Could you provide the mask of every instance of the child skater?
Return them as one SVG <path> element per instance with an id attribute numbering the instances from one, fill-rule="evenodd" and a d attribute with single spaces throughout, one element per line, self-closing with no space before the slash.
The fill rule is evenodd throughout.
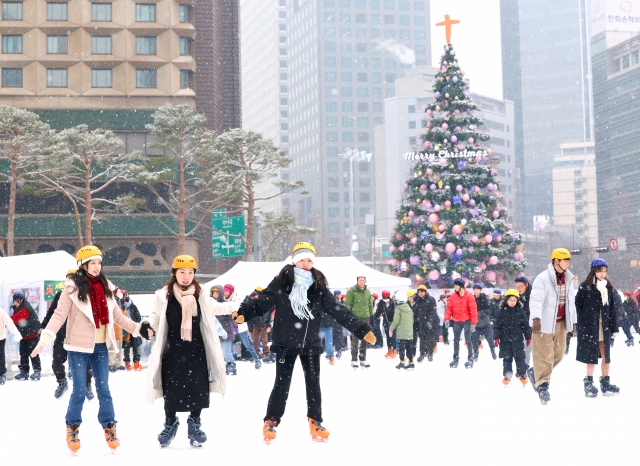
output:
<path id="1" fill-rule="evenodd" d="M 531 343 L 531 329 L 525 312 L 522 304 L 519 300 L 520 295 L 516 289 L 510 289 L 506 291 L 504 300 L 500 303 L 499 308 L 493 328 L 495 346 L 499 348 L 499 357 L 503 359 L 503 383 L 506 387 L 509 383 L 513 374 L 512 367 L 512 363 L 515 358 L 517 374 L 516 375 L 523 385 L 527 384 L 526 371 L 527 367 L 525 361 L 525 339 L 527 347 Z"/>
<path id="2" fill-rule="evenodd" d="M 264 419 L 263 434 L 266 443 L 270 443 L 276 436 L 275 428 L 279 425 L 285 409 L 295 362 L 299 359 L 304 371 L 307 399 L 307 416 L 312 439 L 318 441 L 327 441 L 330 433 L 322 425 L 320 378 L 320 356 L 323 351 L 320 336 L 320 325 L 324 312 L 358 337 L 373 345 L 376 341 L 369 325 L 356 317 L 342 304 L 337 302 L 328 287 L 327 280 L 321 272 L 313 267 L 315 248 L 311 243 L 299 242 L 293 247 L 291 264 L 286 265 L 263 292 L 255 296 L 245 298 L 238 313 L 238 322 L 243 318 L 248 321 L 257 316 L 276 310 L 272 333 L 272 342 L 271 351 L 276 354 L 276 368 L 275 381 Z"/>
<path id="3" fill-rule="evenodd" d="M 409 290 L 406 292 L 400 291 L 396 291 L 394 295 L 395 304 L 396 303 L 393 320 L 388 332 L 390 339 L 395 335 L 398 340 L 399 355 L 400 361 L 396 368 L 398 370 L 404 369 L 411 370 L 415 369 L 413 358 L 416 352 L 416 341 L 414 338 L 414 317 L 412 308 L 407 303 L 408 298 L 413 290 Z"/>

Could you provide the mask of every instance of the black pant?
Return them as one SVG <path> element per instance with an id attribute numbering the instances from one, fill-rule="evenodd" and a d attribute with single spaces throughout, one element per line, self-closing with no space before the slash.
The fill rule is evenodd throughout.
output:
<path id="1" fill-rule="evenodd" d="M 275 382 L 269 399 L 265 421 L 269 419 L 279 423 L 285 411 L 287 401 L 291 382 L 292 374 L 296 360 L 299 356 L 303 369 L 305 379 L 307 402 L 307 417 L 322 422 L 321 407 L 320 370 L 320 354 L 313 354 L 311 355 L 277 355 L 276 362 L 276 367 Z"/>
<path id="2" fill-rule="evenodd" d="M 53 346 L 53 350 L 52 369 L 58 383 L 66 378 L 66 374 L 64 364 L 67 360 L 67 352 L 64 348 L 64 338 L 55 338 Z M 92 374 L 90 363 L 88 361 L 86 375 L 87 385 L 91 384 Z"/>
<path id="3" fill-rule="evenodd" d="M 130 359 L 130 353 L 129 349 L 131 348 L 133 352 L 133 357 L 134 363 L 137 362 L 139 363 L 140 359 L 139 350 L 139 346 L 136 338 L 131 335 L 130 336 L 129 342 L 125 342 L 123 345 L 123 349 L 124 353 L 123 360 L 129 363 Z"/>
<path id="4" fill-rule="evenodd" d="M 395 350 L 396 348 L 396 333 L 394 330 L 393 335 L 394 336 L 389 337 L 389 333 L 391 322 L 388 321 L 388 319 L 383 319 L 383 323 L 385 334 L 385 335 L 387 342 L 387 346 L 389 350 Z"/>
<path id="5" fill-rule="evenodd" d="M 333 339 L 335 351 L 342 351 L 346 350 L 346 338 L 343 332 L 343 327 L 335 322 L 333 325 Z M 268 334 L 271 335 L 271 332 Z"/>
<path id="6" fill-rule="evenodd" d="M 177 412 L 175 411 L 170 411 L 165 408 L 165 414 L 166 418 L 165 423 L 168 425 L 173 425 L 177 419 Z M 195 420 L 201 416 L 201 413 L 202 409 L 199 409 L 195 410 L 191 410 L 190 413 L 190 417 Z"/>
<path id="7" fill-rule="evenodd" d="M 29 362 L 30 356 L 33 351 L 36 347 L 39 341 L 39 337 L 28 339 L 20 340 L 19 344 L 20 360 L 19 368 L 21 372 L 29 373 L 30 367 Z M 31 358 L 32 363 L 34 372 L 38 371 L 39 373 L 41 370 L 41 364 L 39 355 L 35 355 L 37 356 Z"/>
<path id="8" fill-rule="evenodd" d="M 402 362 L 405 358 L 405 353 L 409 360 L 409 362 L 413 362 L 413 358 L 415 354 L 416 350 L 416 345 L 414 340 L 406 340 L 398 339 L 399 349 L 399 358 Z"/>
<path id="9" fill-rule="evenodd" d="M 619 326 L 622 328 L 628 340 L 634 339 L 633 338 L 630 329 L 630 325 L 626 319 L 624 319 L 618 321 Z"/>
<path id="10" fill-rule="evenodd" d="M 444 344 L 449 342 L 449 329 L 443 324 L 441 327 L 441 330 Z"/>
<path id="11" fill-rule="evenodd" d="M 640 335 L 640 329 L 639 320 L 635 319 L 637 320 L 630 321 L 629 324 L 630 329 L 633 328 L 635 329 L 636 333 Z"/>
<path id="12" fill-rule="evenodd" d="M 473 343 L 471 338 L 470 325 L 470 321 L 458 322 L 453 321 L 454 339 L 454 358 L 459 357 L 460 335 L 464 331 L 465 342 L 467 343 L 468 359 L 471 359 L 473 354 Z"/>
<path id="13" fill-rule="evenodd" d="M 493 334 L 492 327 L 490 324 L 482 327 L 476 327 L 475 331 L 472 335 L 474 350 L 477 352 L 480 341 L 480 336 L 484 335 L 487 341 L 490 348 L 492 349 L 495 347 L 493 339 Z"/>
<path id="14" fill-rule="evenodd" d="M 6 338 L 1 340 L 0 341 L 0 376 L 2 376 L 6 374 L 7 370 L 6 365 L 5 350 L 5 346 Z"/>
<path id="15" fill-rule="evenodd" d="M 375 346 L 382 346 L 383 344 L 383 340 L 382 333 L 380 329 L 380 322 L 379 318 L 372 318 L 371 323 L 372 330 L 376 339 L 376 343 L 373 345 L 368 344 L 370 347 Z"/>
<path id="16" fill-rule="evenodd" d="M 419 332 L 420 342 L 420 353 L 423 355 L 428 354 L 432 354 L 437 344 L 438 325 L 439 321 L 437 315 L 430 315 L 421 323 Z"/>
<path id="17" fill-rule="evenodd" d="M 516 366 L 517 371 L 516 374 L 519 377 L 523 377 L 526 375 L 526 371 L 527 367 L 525 363 L 525 359 L 515 358 Z M 511 374 L 513 373 L 512 368 L 513 357 L 504 357 L 503 360 L 503 375 Z"/>

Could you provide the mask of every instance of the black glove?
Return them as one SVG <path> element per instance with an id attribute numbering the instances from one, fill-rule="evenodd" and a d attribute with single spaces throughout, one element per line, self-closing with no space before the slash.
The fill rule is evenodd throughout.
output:
<path id="1" fill-rule="evenodd" d="M 431 323 L 429 321 L 428 323 L 427 321 L 426 326 L 428 330 L 432 330 L 433 327 Z"/>
<path id="2" fill-rule="evenodd" d="M 448 329 L 450 325 L 450 321 L 445 321 L 445 323 L 444 324 L 446 329 Z"/>
<path id="3" fill-rule="evenodd" d="M 151 330 L 155 336 L 155 332 L 151 327 L 149 323 L 145 321 L 146 322 L 142 322 L 140 330 L 140 335 L 147 340 L 151 339 L 150 338 L 148 334 L 148 330 Z"/>

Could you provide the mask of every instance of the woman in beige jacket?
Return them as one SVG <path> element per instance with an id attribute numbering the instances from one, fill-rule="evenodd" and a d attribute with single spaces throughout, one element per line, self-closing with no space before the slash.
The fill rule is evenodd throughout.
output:
<path id="1" fill-rule="evenodd" d="M 0 385 L 4 385 L 6 381 L 6 372 L 7 372 L 5 356 L 6 330 L 7 329 L 13 334 L 17 341 L 21 340 L 21 335 L 12 320 L 4 310 L 0 308 Z"/>
<path id="2" fill-rule="evenodd" d="M 64 347 L 68 353 L 69 367 L 72 373 L 73 387 L 66 416 L 67 432 L 67 445 L 74 454 L 80 447 L 78 432 L 82 419 L 81 414 L 85 398 L 87 361 L 91 362 L 99 403 L 98 419 L 103 428 L 108 446 L 114 450 L 120 445 L 116 432 L 116 423 L 114 409 L 108 383 L 108 353 L 117 351 L 114 323 L 128 331 L 135 336 L 139 336 L 140 325 L 125 317 L 114 299 L 113 291 L 115 287 L 108 281 L 102 270 L 102 253 L 96 246 L 86 246 L 77 251 L 76 258 L 79 269 L 71 280 L 67 280 L 56 310 L 42 334 L 40 341 L 32 355 L 38 354 L 52 341 L 62 325 L 67 321 L 66 337 Z"/>
<path id="3" fill-rule="evenodd" d="M 198 447 L 208 439 L 201 429 L 200 416 L 202 409 L 209 407 L 209 392 L 225 394 L 225 366 L 213 316 L 232 313 L 238 310 L 240 302 L 218 303 L 203 290 L 195 277 L 197 266 L 194 258 L 185 254 L 175 257 L 172 266 L 172 274 L 166 285 L 155 293 L 155 300 L 149 320 L 142 322 L 141 336 L 149 339 L 155 331 L 157 338 L 152 348 L 149 363 L 149 384 L 147 394 L 148 401 L 152 403 L 159 398 L 164 398 L 165 419 L 164 430 L 157 436 L 161 447 L 167 447 L 175 437 L 179 424 L 176 412 L 190 412 L 187 422 L 189 439 L 192 446 Z"/>

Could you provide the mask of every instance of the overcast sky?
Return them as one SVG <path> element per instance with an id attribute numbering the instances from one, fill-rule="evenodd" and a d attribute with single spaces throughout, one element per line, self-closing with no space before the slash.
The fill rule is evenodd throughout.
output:
<path id="1" fill-rule="evenodd" d="M 438 64 L 441 57 L 446 39 L 444 26 L 434 26 L 443 20 L 446 13 L 453 19 L 460 20 L 460 24 L 452 25 L 452 31 L 451 42 L 457 54 L 459 67 L 464 70 L 471 84 L 470 88 L 472 92 L 496 98 L 502 98 L 500 22 L 499 0 L 431 0 L 431 18 L 432 60 L 434 65 Z"/>

